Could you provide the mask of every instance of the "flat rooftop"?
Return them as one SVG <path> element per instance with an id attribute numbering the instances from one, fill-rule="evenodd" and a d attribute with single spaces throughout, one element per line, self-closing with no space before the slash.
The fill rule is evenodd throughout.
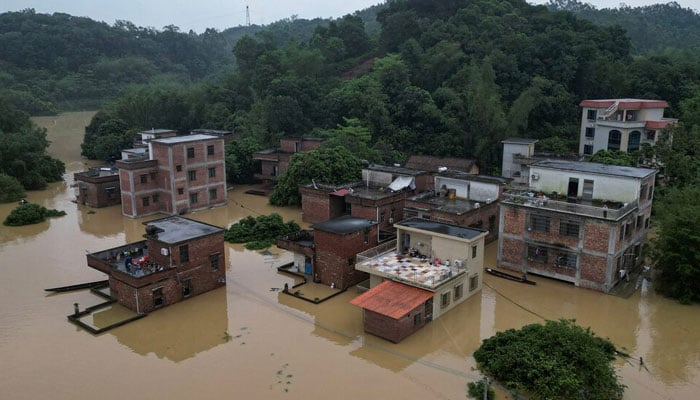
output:
<path id="1" fill-rule="evenodd" d="M 357 262 L 354 269 L 414 286 L 432 290 L 461 274 L 467 272 L 467 269 L 461 266 L 460 262 L 458 267 L 454 261 L 442 260 L 438 263 L 429 258 L 421 257 L 412 257 L 406 254 L 401 254 L 395 251 L 391 251 L 369 259 L 360 255 L 357 256 L 358 264 Z"/>
<path id="2" fill-rule="evenodd" d="M 151 141 L 152 143 L 173 144 L 191 142 L 203 140 L 219 140 L 220 138 L 211 135 L 199 134 L 190 134 L 192 135 L 177 136 L 165 138 L 155 139 Z"/>
<path id="3" fill-rule="evenodd" d="M 441 211 L 452 214 L 461 215 L 469 212 L 482 206 L 491 203 L 478 202 L 461 198 L 450 199 L 447 197 L 440 197 L 436 195 L 429 196 L 418 195 L 409 199 L 412 201 L 431 205 L 433 210 Z"/>
<path id="4" fill-rule="evenodd" d="M 516 144 L 534 144 L 538 142 L 538 140 L 537 139 L 523 138 L 508 138 L 506 139 L 501 141 L 501 143 Z"/>
<path id="5" fill-rule="evenodd" d="M 368 219 L 350 216 L 344 216 L 342 217 L 312 225 L 311 228 L 315 230 L 339 234 L 349 234 L 372 226 L 377 225 L 377 221 L 369 220 Z"/>
<path id="6" fill-rule="evenodd" d="M 419 218 L 413 218 L 411 219 L 407 219 L 395 224 L 395 226 L 413 228 L 446 235 L 467 239 L 472 239 L 487 232 L 479 229 L 465 227 L 437 222 Z"/>
<path id="7" fill-rule="evenodd" d="M 366 167 L 363 167 L 363 170 L 371 171 L 384 172 L 408 176 L 415 176 L 425 174 L 427 173 L 427 171 L 414 169 L 397 166 L 391 166 L 375 164 L 372 164 Z"/>
<path id="8" fill-rule="evenodd" d="M 633 167 L 612 165 L 588 162 L 581 161 L 555 160 L 548 159 L 531 164 L 531 168 L 536 167 L 560 170 L 564 170 L 605 175 L 636 178 L 644 178 L 655 174 L 657 171 L 653 169 Z"/>
<path id="9" fill-rule="evenodd" d="M 438 172 L 438 176 L 469 181 L 483 182 L 487 183 L 500 184 L 506 184 L 512 180 L 507 178 L 492 176 L 483 175 L 471 174 L 464 172 L 453 170 L 447 170 L 445 171 Z"/>
<path id="10" fill-rule="evenodd" d="M 148 226 L 154 226 L 158 229 L 157 236 L 157 240 L 169 244 L 174 244 L 188 240 L 205 236 L 220 232 L 224 232 L 222 228 L 178 216 L 174 216 L 152 221 L 145 223 L 148 232 Z"/>

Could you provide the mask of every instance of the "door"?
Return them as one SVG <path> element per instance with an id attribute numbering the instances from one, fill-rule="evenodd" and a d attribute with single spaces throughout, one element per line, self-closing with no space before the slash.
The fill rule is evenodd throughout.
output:
<path id="1" fill-rule="evenodd" d="M 408 250 L 410 247 L 410 234 L 404 233 L 402 233 L 401 240 L 401 247 L 402 251 L 408 251 Z"/>
<path id="2" fill-rule="evenodd" d="M 594 180 L 585 179 L 583 185 L 582 202 L 586 204 L 592 204 Z"/>
<path id="3" fill-rule="evenodd" d="M 433 299 L 431 298 L 424 303 L 425 305 L 425 322 L 427 323 L 433 320 Z"/>
<path id="4" fill-rule="evenodd" d="M 576 202 L 576 200 L 578 193 L 578 179 L 576 178 L 570 178 L 569 181 L 567 193 L 567 201 L 572 202 Z"/>

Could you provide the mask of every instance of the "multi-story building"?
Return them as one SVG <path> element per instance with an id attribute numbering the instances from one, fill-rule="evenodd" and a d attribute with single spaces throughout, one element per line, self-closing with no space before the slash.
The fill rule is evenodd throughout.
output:
<path id="1" fill-rule="evenodd" d="M 450 170 L 446 170 L 437 173 L 434 177 L 434 182 L 435 191 L 428 191 L 406 198 L 404 204 L 403 217 L 408 219 L 416 217 L 461 226 L 489 230 L 485 242 L 491 242 L 497 238 L 498 230 L 499 200 L 505 186 L 509 180 L 504 178 L 476 175 Z"/>
<path id="2" fill-rule="evenodd" d="M 260 162 L 260 171 L 255 173 L 254 177 L 265 182 L 276 182 L 281 175 L 285 174 L 288 169 L 290 157 L 295 153 L 313 150 L 321 146 L 323 139 L 317 138 L 306 138 L 286 137 L 280 139 L 280 147 L 268 149 L 253 153 L 252 160 Z"/>
<path id="3" fill-rule="evenodd" d="M 530 165 L 528 189 L 506 191 L 501 201 L 498 246 L 498 266 L 523 273 L 533 273 L 574 283 L 575 285 L 607 292 L 623 277 L 641 261 L 641 252 L 649 227 L 656 170 L 594 163 L 556 160 L 543 160 Z"/>
<path id="4" fill-rule="evenodd" d="M 415 218 L 396 223 L 397 239 L 385 243 L 357 255 L 355 269 L 370 275 L 370 289 L 350 302 L 362 308 L 365 331 L 394 342 L 398 342 L 461 303 L 481 289 L 483 272 L 485 231 Z"/>
<path id="5" fill-rule="evenodd" d="M 145 240 L 93 253 L 87 255 L 87 265 L 102 272 L 109 276 L 110 295 L 122 305 L 140 314 L 150 312 L 157 308 L 163 307 L 216 288 L 225 285 L 225 259 L 223 229 L 215 226 L 176 216 L 145 223 Z"/>
<path id="6" fill-rule="evenodd" d="M 76 173 L 74 174 L 76 203 L 98 208 L 120 204 L 121 199 L 118 168 L 111 166 L 103 166 L 99 167 L 91 168 L 87 171 Z"/>
<path id="7" fill-rule="evenodd" d="M 533 157 L 535 153 L 535 145 L 538 140 L 525 138 L 510 138 L 502 141 L 503 145 L 503 154 L 501 176 L 507 178 L 512 179 L 513 184 L 518 185 L 527 184 L 529 175 L 529 165 L 536 161 Z"/>
<path id="8" fill-rule="evenodd" d="M 122 209 L 123 214 L 130 217 L 138 217 L 161 212 L 174 215 L 196 210 L 225 204 L 227 199 L 225 172 L 224 142 L 221 138 L 208 135 L 196 134 L 192 135 L 152 139 L 148 143 L 148 151 L 138 156 L 118 161 Z"/>
<path id="9" fill-rule="evenodd" d="M 579 154 L 583 156 L 590 156 L 601 150 L 617 150 L 625 152 L 632 152 L 640 150 L 641 146 L 646 143 L 653 145 L 659 140 L 659 131 L 668 126 L 676 123 L 677 119 L 664 118 L 664 110 L 668 105 L 667 101 L 659 100 L 631 99 L 605 99 L 603 100 L 583 100 L 580 104 L 582 111 L 579 150 Z"/>

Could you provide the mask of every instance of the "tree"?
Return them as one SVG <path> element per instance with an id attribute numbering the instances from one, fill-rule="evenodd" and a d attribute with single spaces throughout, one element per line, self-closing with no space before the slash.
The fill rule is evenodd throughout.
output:
<path id="1" fill-rule="evenodd" d="M 598 150 L 590 159 L 591 162 L 614 165 L 625 166 L 632 166 L 636 167 L 638 164 L 638 159 L 637 155 L 633 153 L 629 153 L 617 150 Z"/>
<path id="2" fill-rule="evenodd" d="M 6 203 L 11 202 L 18 201 L 24 197 L 25 192 L 23 187 L 19 181 L 15 178 L 6 174 L 0 173 L 0 203 Z"/>
<path id="3" fill-rule="evenodd" d="M 231 225 L 224 233 L 224 240 L 235 243 L 247 243 L 246 248 L 253 249 L 260 249 L 270 247 L 280 237 L 293 232 L 299 231 L 301 227 L 293 221 L 284 222 L 282 218 L 279 214 L 273 213 L 269 215 L 261 215 L 256 218 L 249 216 L 244 218 L 238 222 Z"/>
<path id="4" fill-rule="evenodd" d="M 474 356 L 479 367 L 510 389 L 518 392 L 526 391 L 531 399 L 569 399 L 582 398 L 596 400 L 613 400 L 623 398 L 624 386 L 619 381 L 612 363 L 616 354 L 615 346 L 609 341 L 598 337 L 588 328 L 583 328 L 575 324 L 573 320 L 559 320 L 527 325 L 518 330 L 510 329 L 484 340 L 480 348 L 475 351 Z"/>
<path id="5" fill-rule="evenodd" d="M 60 211 L 53 209 L 48 209 L 37 204 L 22 204 L 12 210 L 3 223 L 5 226 L 18 226 L 34 224 L 42 222 L 47 218 L 52 217 L 56 217 L 66 215 L 65 211 Z"/>
<path id="6" fill-rule="evenodd" d="M 301 204 L 301 199 L 298 189 L 299 185 L 310 183 L 313 181 L 334 184 L 359 181 L 361 174 L 361 165 L 360 160 L 344 147 L 339 146 L 331 148 L 323 147 L 307 152 L 295 153 L 291 158 L 287 172 L 281 176 L 270 197 L 270 204 L 284 206 Z"/>
<path id="7" fill-rule="evenodd" d="M 251 138 L 244 138 L 244 139 L 233 141 L 227 144 L 225 148 L 226 178 L 228 183 L 239 184 L 246 184 L 253 183 L 254 179 L 254 174 L 256 170 L 256 163 L 252 157 L 253 153 L 262 149 L 262 146 L 255 140 Z"/>
<path id="8" fill-rule="evenodd" d="M 655 203 L 656 219 L 658 227 L 658 236 L 652 240 L 650 256 L 654 263 L 656 272 L 654 279 L 656 289 L 662 294 L 677 299 L 683 303 L 700 302 L 700 204 L 698 200 L 700 193 L 700 185 L 695 184 L 679 188 L 671 188 L 660 200 Z"/>

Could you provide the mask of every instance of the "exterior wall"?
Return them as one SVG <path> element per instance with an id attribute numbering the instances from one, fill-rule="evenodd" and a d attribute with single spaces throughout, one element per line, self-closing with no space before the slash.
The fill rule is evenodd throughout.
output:
<path id="1" fill-rule="evenodd" d="M 345 212 L 345 196 L 339 196 L 331 195 L 325 191 L 306 187 L 300 187 L 300 192 L 302 200 L 302 221 L 310 223 L 317 223 L 333 219 L 342 216 Z"/>
<path id="2" fill-rule="evenodd" d="M 436 319 L 449 311 L 473 295 L 481 290 L 482 282 L 482 274 L 478 272 L 474 272 L 470 268 L 469 272 L 461 275 L 457 278 L 449 281 L 435 290 L 435 294 L 433 298 L 433 319 Z M 470 291 L 469 280 L 473 275 L 478 281 L 478 285 Z M 462 285 L 462 294 L 460 298 L 455 299 L 455 287 Z M 445 307 L 441 304 L 443 294 L 449 298 L 449 302 Z"/>
<path id="3" fill-rule="evenodd" d="M 378 229 L 376 224 L 368 228 L 368 238 L 365 242 L 365 229 L 344 235 L 314 230 L 314 241 L 316 248 L 316 260 L 314 273 L 322 283 L 328 285 L 335 284 L 336 288 L 344 289 L 368 279 L 368 274 L 360 271 L 355 271 L 355 256 L 361 252 L 377 246 L 378 242 Z"/>
<path id="4" fill-rule="evenodd" d="M 318 139 L 291 138 L 280 138 L 280 144 L 281 150 L 288 153 L 294 153 L 298 152 L 309 151 L 317 148 L 321 145 L 322 141 Z"/>
<path id="5" fill-rule="evenodd" d="M 78 185 L 76 197 L 76 202 L 87 206 L 100 208 L 119 204 L 121 201 L 121 193 L 119 185 L 119 175 L 117 174 L 106 177 L 99 177 L 93 178 L 84 176 L 80 174 L 75 174 L 74 178 Z"/>
<path id="6" fill-rule="evenodd" d="M 499 202 L 493 202 L 490 204 L 486 204 L 462 214 L 458 214 L 434 210 L 430 211 L 430 219 L 433 220 L 452 224 L 465 227 L 471 227 L 488 230 L 488 234 L 485 239 L 487 243 L 494 241 L 498 237 L 499 227 Z"/>
<path id="7" fill-rule="evenodd" d="M 539 177 L 536 179 L 530 178 L 530 187 L 534 190 L 541 191 L 546 194 L 553 192 L 566 195 L 568 190 L 569 178 L 578 178 L 578 191 L 577 196 L 581 197 L 583 193 L 584 180 L 591 180 L 594 182 L 593 187 L 593 199 L 609 200 L 623 202 L 633 202 L 639 199 L 640 184 L 640 180 L 635 178 L 628 178 L 594 174 L 575 171 L 559 170 L 539 167 L 531 164 L 530 173 Z"/>
<path id="8" fill-rule="evenodd" d="M 364 328 L 365 332 L 381 337 L 395 343 L 397 343 L 421 328 L 425 325 L 425 304 L 421 304 L 406 315 L 397 320 L 365 309 L 363 311 Z M 420 315 L 420 321 L 417 325 L 415 321 L 416 315 Z"/>
<path id="9" fill-rule="evenodd" d="M 621 132 L 621 136 L 620 151 L 628 151 L 629 138 L 630 132 L 637 131 L 641 133 L 640 143 L 649 142 L 653 144 L 656 142 L 656 134 L 653 140 L 645 140 L 647 133 L 655 131 L 655 129 L 646 129 L 646 121 L 659 121 L 663 120 L 664 108 L 656 108 L 620 109 L 606 120 L 601 119 L 606 111 L 606 107 L 599 108 L 595 107 L 582 107 L 579 147 L 579 154 L 584 156 L 584 145 L 591 145 L 593 148 L 590 156 L 600 150 L 607 150 L 610 131 L 617 130 Z M 594 128 L 594 136 L 592 139 L 586 137 L 586 128 Z M 596 119 L 588 120 L 588 111 L 596 111 Z"/>
<path id="10" fill-rule="evenodd" d="M 502 171 L 501 176 L 507 178 L 513 178 L 515 183 L 527 183 L 527 168 L 513 161 L 515 155 L 520 155 L 530 157 L 534 154 L 535 143 L 528 144 L 504 143 L 502 167 Z"/>
<path id="11" fill-rule="evenodd" d="M 394 195 L 381 199 L 375 200 L 354 196 L 345 196 L 346 201 L 351 204 L 351 215 L 357 217 L 378 221 L 380 230 L 393 230 L 393 223 L 400 222 L 403 218 L 403 213 L 405 197 L 405 192 L 399 192 Z"/>
<path id="12" fill-rule="evenodd" d="M 456 197 L 481 202 L 494 201 L 498 199 L 500 194 L 501 188 L 500 184 L 484 182 L 473 180 L 466 181 L 462 179 L 459 179 L 437 176 L 435 178 L 435 186 L 437 190 L 440 190 L 444 184 L 449 189 L 455 189 Z"/>

